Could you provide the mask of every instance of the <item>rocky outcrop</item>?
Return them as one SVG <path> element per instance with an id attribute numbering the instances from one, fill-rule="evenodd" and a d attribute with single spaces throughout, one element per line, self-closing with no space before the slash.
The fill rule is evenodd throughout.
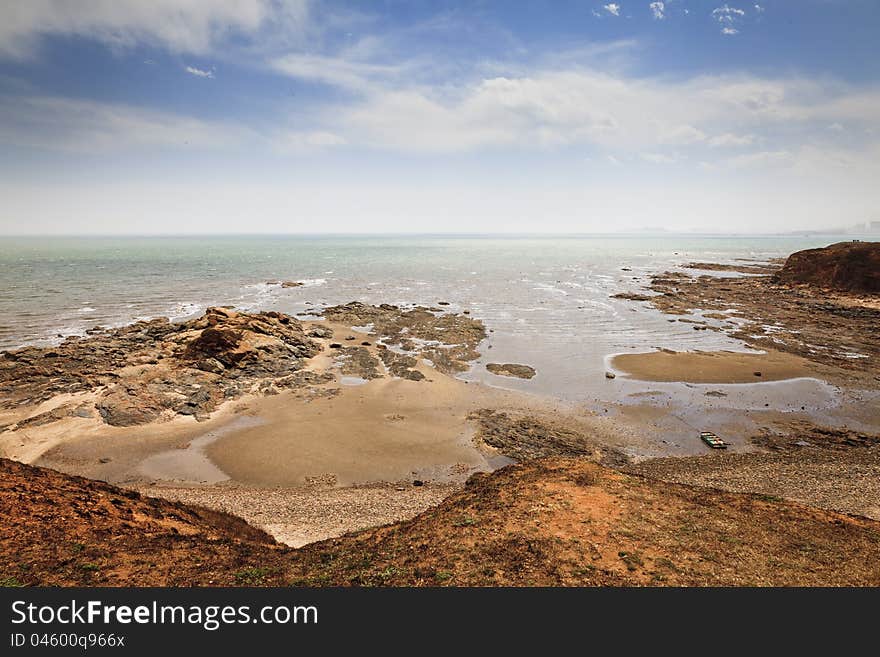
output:
<path id="1" fill-rule="evenodd" d="M 106 423 L 116 426 L 140 425 L 166 416 L 187 415 L 204 420 L 223 400 L 238 397 L 266 381 L 285 377 L 302 369 L 306 360 L 319 352 L 320 346 L 307 337 L 297 319 L 277 312 L 241 313 L 223 308 L 209 308 L 203 317 L 181 323 L 172 323 L 165 319 L 140 322 L 117 329 L 97 331 L 84 338 L 71 337 L 57 347 L 45 348 L 30 347 L 0 355 L 0 407 L 13 408 L 38 404 L 62 393 L 98 392 L 95 408 Z"/>
<path id="2" fill-rule="evenodd" d="M 837 291 L 861 294 L 880 294 L 880 242 L 842 242 L 823 248 L 799 251 L 790 255 L 782 269 L 772 277 L 775 283 L 793 285 L 804 284 Z"/>
<path id="3" fill-rule="evenodd" d="M 394 305 L 384 304 L 374 306 L 356 302 L 327 308 L 322 313 L 327 320 L 351 326 L 373 325 L 370 334 L 389 347 L 397 347 L 413 356 L 428 359 L 438 371 L 449 374 L 465 371 L 469 368 L 469 363 L 479 357 L 476 347 L 486 336 L 486 330 L 481 321 L 456 313 L 444 313 L 438 309 L 419 307 L 406 310 Z"/>

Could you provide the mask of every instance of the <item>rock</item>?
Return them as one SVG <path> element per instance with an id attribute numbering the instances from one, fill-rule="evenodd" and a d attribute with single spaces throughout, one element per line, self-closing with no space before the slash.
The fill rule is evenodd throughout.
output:
<path id="1" fill-rule="evenodd" d="M 84 403 L 75 408 L 72 413 L 73 416 L 83 418 L 90 418 L 94 417 L 94 414 L 92 408 L 88 403 Z"/>
<path id="2" fill-rule="evenodd" d="M 242 336 L 241 332 L 231 329 L 206 328 L 199 336 L 189 343 L 184 354 L 185 359 L 202 361 L 204 357 L 212 358 L 222 363 L 224 359 L 228 362 L 235 362 L 230 357 L 230 353 L 236 350 L 241 342 Z"/>
<path id="3" fill-rule="evenodd" d="M 449 302 L 445 301 L 440 301 L 439 300 L 438 305 L 443 306 L 449 306 L 450 304 Z"/>
<path id="4" fill-rule="evenodd" d="M 239 313 L 230 308 L 208 308 L 202 317 L 176 323 L 161 319 L 139 322 L 116 329 L 107 329 L 85 338 L 67 340 L 51 349 L 28 348 L 0 356 L 0 386 L 4 391 L 0 407 L 14 408 L 23 404 L 38 404 L 59 395 L 96 391 L 102 394 L 95 407 L 105 423 L 117 426 L 130 426 L 152 422 L 168 411 L 204 420 L 221 400 L 237 398 L 263 380 L 286 376 L 302 369 L 305 360 L 319 352 L 318 345 L 308 338 L 297 320 L 279 312 Z M 64 406 L 67 414 L 85 418 L 95 417 L 90 403 L 76 408 Z M 28 418 L 28 422 L 54 421 L 61 409 L 55 409 L 43 418 Z"/>
<path id="5" fill-rule="evenodd" d="M 424 485 L 424 481 L 420 480 L 417 479 L 412 481 L 413 486 L 420 487 Z"/>
<path id="6" fill-rule="evenodd" d="M 635 293 L 626 292 L 623 292 L 612 295 L 611 294 L 611 298 L 616 298 L 637 301 L 649 301 L 651 298 L 651 296 Z"/>
<path id="7" fill-rule="evenodd" d="M 605 378 L 608 379 L 615 379 L 616 377 L 617 376 L 613 373 L 609 371 L 606 371 L 605 374 Z"/>
<path id="8" fill-rule="evenodd" d="M 304 283 L 297 281 L 285 281 L 281 283 L 281 287 L 284 288 L 289 288 L 300 287 L 304 285 Z"/>
<path id="9" fill-rule="evenodd" d="M 762 376 L 762 372 L 758 371 L 756 371 L 752 373 L 755 375 L 753 376 L 760 377 Z"/>
<path id="10" fill-rule="evenodd" d="M 166 406 L 161 400 L 141 395 L 132 395 L 122 391 L 109 393 L 96 404 L 96 408 L 105 422 L 112 426 L 133 426 L 148 423 L 157 420 Z"/>
<path id="11" fill-rule="evenodd" d="M 328 339 L 333 337 L 333 331 L 327 327 L 320 326 L 316 326 L 309 331 L 308 336 L 311 337 L 323 339 Z"/>
<path id="12" fill-rule="evenodd" d="M 329 346 L 330 349 L 342 349 L 342 344 L 338 343 L 331 343 Z"/>
<path id="13" fill-rule="evenodd" d="M 824 248 L 812 249 L 795 252 L 788 257 L 782 269 L 773 276 L 773 282 L 779 284 L 803 284 L 845 292 L 869 294 L 880 294 L 880 242 L 864 242 L 854 241 L 837 243 Z"/>
<path id="14" fill-rule="evenodd" d="M 496 363 L 490 363 L 485 366 L 488 371 L 496 375 L 520 378 L 525 379 L 530 379 L 534 377 L 536 372 L 532 367 L 525 365 L 509 363 L 500 364 Z"/>

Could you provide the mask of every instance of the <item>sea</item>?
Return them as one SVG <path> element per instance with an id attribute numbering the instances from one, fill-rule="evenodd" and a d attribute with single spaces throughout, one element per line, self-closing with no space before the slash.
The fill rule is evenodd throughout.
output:
<path id="1" fill-rule="evenodd" d="M 644 303 L 611 298 L 616 292 L 641 291 L 654 273 L 666 271 L 700 272 L 682 267 L 689 262 L 734 263 L 743 260 L 762 262 L 801 250 L 855 238 L 851 236 L 771 236 L 629 235 L 437 235 L 74 237 L 0 237 L 0 351 L 28 345 L 50 345 L 97 326 L 112 327 L 162 316 L 178 321 L 196 317 L 211 305 L 229 305 L 245 311 L 275 310 L 299 316 L 324 306 L 352 301 L 433 306 L 444 300 L 444 311 L 469 311 L 492 331 L 481 348 L 483 357 L 461 378 L 563 398 L 580 399 L 599 394 L 610 354 L 665 349 L 743 349 L 745 345 L 717 331 L 693 331 L 692 325 L 674 321 Z M 531 364 L 539 374 L 530 381 L 493 376 L 484 369 L 489 361 Z M 301 287 L 281 287 L 281 281 L 302 281 Z"/>

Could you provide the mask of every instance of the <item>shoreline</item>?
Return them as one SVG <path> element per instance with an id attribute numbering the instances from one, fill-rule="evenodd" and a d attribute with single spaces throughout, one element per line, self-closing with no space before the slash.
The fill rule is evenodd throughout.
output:
<path id="1" fill-rule="evenodd" d="M 823 426 L 856 425 L 869 432 L 880 429 L 870 410 L 876 391 L 864 386 L 874 375 L 864 362 L 847 363 L 848 369 L 807 358 L 795 349 L 776 350 L 765 342 L 751 351 L 677 352 L 663 348 L 647 353 L 609 354 L 605 361 L 618 378 L 606 383 L 612 399 L 568 401 L 519 390 L 503 375 L 489 384 L 457 378 L 476 361 L 487 328 L 478 320 L 440 308 L 380 306 L 352 303 L 327 309 L 327 318 L 301 321 L 273 312 L 250 314 L 216 308 L 203 317 L 170 326 L 157 320 L 102 333 L 96 339 L 114 349 L 117 333 L 130 342 L 132 333 L 156 331 L 157 338 L 136 339 L 135 360 L 115 362 L 116 372 L 96 370 L 94 388 L 72 386 L 24 391 L 39 403 L 11 405 L 0 411 L 0 455 L 114 483 L 147 493 L 205 505 L 240 516 L 294 546 L 367 527 L 407 519 L 459 491 L 472 475 L 535 456 L 578 456 L 636 470 L 665 456 L 683 464 L 706 452 L 695 435 L 706 427 L 722 434 L 740 459 L 760 458 L 763 448 L 754 438 L 768 426 L 785 433 L 805 422 Z M 126 422 L 140 391 L 120 397 L 120 386 L 143 385 L 150 398 L 163 400 L 151 420 L 135 415 L 129 426 L 110 426 L 119 411 Z M 676 292 L 646 299 L 659 311 L 680 314 L 684 303 L 695 309 L 694 294 L 676 278 Z M 502 365 L 506 373 L 531 370 L 526 360 Z M 711 277 L 699 276 L 691 282 L 714 290 Z M 723 286 L 761 284 L 762 276 L 738 284 L 722 278 Z M 108 411 L 93 412 L 109 398 L 117 405 Z M 669 274 L 655 274 L 652 286 L 663 285 Z M 798 474 L 778 464 L 779 469 L 793 482 Z M 813 499 L 828 505 L 827 491 Z M 772 334 L 787 339 L 784 326 Z M 734 325 L 715 329 L 744 332 Z M 24 354 L 54 352 L 30 348 Z M 202 351 L 189 355 L 200 339 Z"/>

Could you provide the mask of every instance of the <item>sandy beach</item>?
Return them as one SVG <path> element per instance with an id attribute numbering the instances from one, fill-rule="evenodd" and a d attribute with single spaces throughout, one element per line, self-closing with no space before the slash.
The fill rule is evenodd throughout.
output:
<path id="1" fill-rule="evenodd" d="M 769 381 L 779 381 L 800 378 L 815 377 L 816 368 L 807 360 L 781 352 L 747 353 L 726 351 L 720 352 L 674 352 L 669 349 L 641 354 L 619 354 L 610 359 L 612 367 L 632 378 L 647 381 L 696 383 L 741 384 Z"/>

